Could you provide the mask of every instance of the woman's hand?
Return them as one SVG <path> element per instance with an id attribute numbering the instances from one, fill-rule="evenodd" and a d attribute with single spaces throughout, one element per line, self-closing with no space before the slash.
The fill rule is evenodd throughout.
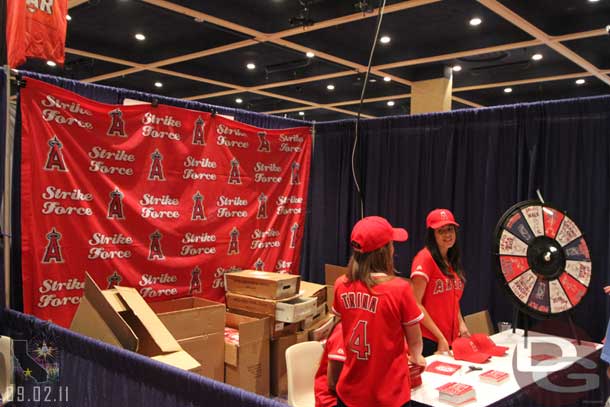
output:
<path id="1" fill-rule="evenodd" d="M 459 327 L 459 336 L 462 337 L 469 337 L 470 335 L 470 333 L 467 326 L 463 320 L 461 319 L 460 318 Z"/>
<path id="2" fill-rule="evenodd" d="M 435 354 L 449 354 L 449 345 L 447 341 L 444 337 L 443 337 L 438 340 L 438 344 L 437 351 L 436 350 Z"/>
<path id="3" fill-rule="evenodd" d="M 424 367 L 426 366 L 426 359 L 420 354 L 419 353 L 418 357 L 409 356 L 409 361 L 414 364 Z"/>

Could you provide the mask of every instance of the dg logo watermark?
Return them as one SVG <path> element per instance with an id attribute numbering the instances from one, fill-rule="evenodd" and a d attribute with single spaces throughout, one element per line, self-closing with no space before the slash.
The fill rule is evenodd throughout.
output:
<path id="1" fill-rule="evenodd" d="M 600 386 L 600 381 L 606 378 L 600 378 L 599 359 L 594 343 L 583 341 L 578 345 L 577 340 L 532 332 L 526 340 L 519 341 L 515 349 L 512 362 L 515 378 L 525 397 L 534 400 L 538 405 L 549 406 L 561 406 L 572 405 L 578 402 L 590 405 L 603 405 L 605 400 L 593 400 L 601 397 L 596 391 Z"/>

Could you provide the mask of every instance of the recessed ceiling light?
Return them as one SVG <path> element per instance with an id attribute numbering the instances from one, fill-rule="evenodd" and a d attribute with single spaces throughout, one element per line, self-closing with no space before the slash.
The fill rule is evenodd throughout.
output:
<path id="1" fill-rule="evenodd" d="M 304 116 L 305 114 L 305 112 L 301 111 L 298 112 L 299 116 Z"/>
<path id="2" fill-rule="evenodd" d="M 462 70 L 462 67 L 460 65 L 456 65 L 452 67 L 452 69 L 454 72 L 458 72 Z"/>
<path id="3" fill-rule="evenodd" d="M 308 58 L 312 58 L 316 55 L 313 52 L 309 51 L 306 54 L 306 55 Z"/>
<path id="4" fill-rule="evenodd" d="M 587 0 L 590 2 L 595 3 L 593 2 L 597 2 L 600 0 Z"/>
<path id="5" fill-rule="evenodd" d="M 71 21 L 72 19 L 72 18 L 68 13 L 66 16 L 67 21 Z"/>
<path id="6" fill-rule="evenodd" d="M 162 86 L 164 85 L 160 82 L 158 81 L 154 83 L 154 86 L 158 88 L 164 87 Z"/>
<path id="7" fill-rule="evenodd" d="M 140 41 L 144 41 L 146 38 L 146 36 L 145 35 L 140 33 L 136 33 L 134 37 L 138 40 Z"/>
<path id="8" fill-rule="evenodd" d="M 473 17 L 469 22 L 470 25 L 473 26 L 477 26 L 481 24 L 482 23 L 482 19 L 477 17 Z"/>
<path id="9" fill-rule="evenodd" d="M 389 82 L 393 79 L 390 78 L 392 77 L 386 76 L 383 78 L 384 82 Z"/>
<path id="10" fill-rule="evenodd" d="M 369 81 L 370 83 L 374 83 L 378 81 L 376 80 L 378 79 L 373 78 L 369 79 Z"/>
<path id="11" fill-rule="evenodd" d="M 56 62 L 49 60 L 46 63 L 47 65 L 51 67 L 55 67 L 57 65 Z"/>
<path id="12" fill-rule="evenodd" d="M 508 87 L 506 88 L 504 88 L 504 93 L 511 93 L 513 91 L 512 88 Z"/>
<path id="13" fill-rule="evenodd" d="M 333 89 L 334 91 L 335 87 L 333 84 L 329 84 L 328 86 L 327 84 L 327 89 L 332 91 Z"/>
<path id="14" fill-rule="evenodd" d="M 391 107 L 395 105 L 395 102 L 391 100 L 387 102 L 387 105 Z"/>
<path id="15" fill-rule="evenodd" d="M 243 100 L 240 98 L 236 98 L 235 101 L 238 105 L 239 104 L 243 103 Z"/>
<path id="16" fill-rule="evenodd" d="M 578 85 L 581 85 L 586 83 L 585 79 L 584 79 L 580 78 L 582 79 L 578 79 L 574 82 Z"/>
<path id="17" fill-rule="evenodd" d="M 254 70 L 256 67 L 257 66 L 253 63 L 247 63 L 246 68 L 249 70 Z"/>
<path id="18" fill-rule="evenodd" d="M 386 44 L 390 43 L 391 39 L 389 36 L 382 36 L 379 40 L 382 44 Z"/>
<path id="19" fill-rule="evenodd" d="M 540 61 L 539 60 L 543 59 L 543 55 L 539 53 L 535 53 L 537 54 L 532 55 L 532 59 L 536 61 Z"/>

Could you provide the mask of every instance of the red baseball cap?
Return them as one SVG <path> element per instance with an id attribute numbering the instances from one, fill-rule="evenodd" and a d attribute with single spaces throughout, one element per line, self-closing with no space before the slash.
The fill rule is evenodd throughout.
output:
<path id="1" fill-rule="evenodd" d="M 358 252 L 365 253 L 371 252 L 380 248 L 392 241 L 406 241 L 408 238 L 408 232 L 402 228 L 393 228 L 391 224 L 384 218 L 377 216 L 370 216 L 364 218 L 357 222 L 352 231 L 351 236 L 351 244 L 354 250 Z"/>
<path id="2" fill-rule="evenodd" d="M 488 353 L 482 352 L 477 346 L 470 338 L 464 337 L 460 337 L 453 341 L 452 345 L 453 355 L 456 360 L 464 360 L 469 362 L 478 363 L 484 363 L 492 356 Z"/>
<path id="3" fill-rule="evenodd" d="M 504 356 L 509 348 L 504 346 L 497 346 L 487 335 L 479 333 L 480 334 L 473 334 L 469 337 L 482 352 L 487 353 L 493 356 Z"/>
<path id="4" fill-rule="evenodd" d="M 454 216 L 450 210 L 446 209 L 435 209 L 427 215 L 426 224 L 427 228 L 437 229 L 447 225 L 451 224 L 457 227 L 461 226 L 455 221 Z"/>

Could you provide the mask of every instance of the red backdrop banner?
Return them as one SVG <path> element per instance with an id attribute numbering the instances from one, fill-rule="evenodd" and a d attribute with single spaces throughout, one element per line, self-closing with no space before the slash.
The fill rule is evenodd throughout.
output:
<path id="1" fill-rule="evenodd" d="M 124 106 L 102 104 L 30 78 L 21 92 L 22 126 L 22 152 L 21 175 L 23 295 L 25 312 L 65 326 L 69 325 L 82 295 L 84 273 L 88 271 L 103 289 L 118 285 L 136 287 L 148 302 L 194 295 L 220 301 L 224 299 L 223 273 L 239 269 L 255 269 L 297 274 L 305 218 L 312 140 L 310 127 L 276 130 L 260 129 L 216 115 L 163 105 L 155 107 L 148 105 Z"/>
<path id="2" fill-rule="evenodd" d="M 67 21 L 68 0 L 42 0 L 38 1 L 8 0 L 7 6 L 6 33 L 8 64 L 12 67 L 17 67 L 26 61 L 26 57 L 31 57 L 54 61 L 60 65 L 64 65 Z"/>

